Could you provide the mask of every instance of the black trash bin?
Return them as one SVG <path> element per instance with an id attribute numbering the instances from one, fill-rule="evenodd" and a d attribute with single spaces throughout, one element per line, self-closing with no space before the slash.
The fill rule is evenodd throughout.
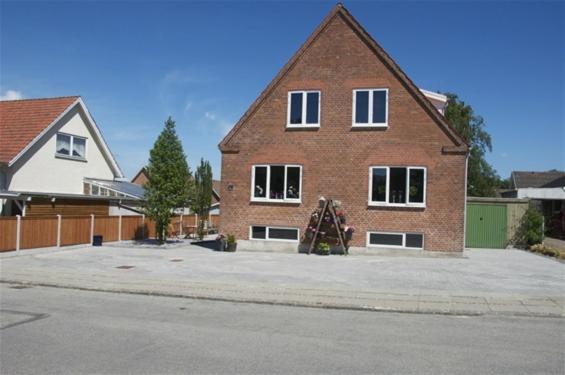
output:
<path id="1" fill-rule="evenodd" d="M 103 236 L 101 235 L 94 235 L 93 237 L 93 241 L 92 245 L 95 246 L 102 246 L 103 238 Z"/>

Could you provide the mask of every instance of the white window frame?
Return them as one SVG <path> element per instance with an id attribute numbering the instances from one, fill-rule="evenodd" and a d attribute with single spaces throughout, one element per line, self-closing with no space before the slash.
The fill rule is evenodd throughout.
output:
<path id="1" fill-rule="evenodd" d="M 321 120 L 321 91 L 317 90 L 297 90 L 293 91 L 289 91 L 287 97 L 287 128 L 319 128 Z M 307 106 L 307 93 L 318 93 L 318 123 L 314 124 L 306 124 Z M 296 93 L 302 93 L 302 123 L 298 124 L 291 124 L 290 118 L 291 116 L 291 95 Z"/>
<path id="2" fill-rule="evenodd" d="M 55 142 L 56 146 L 55 155 L 56 157 L 70 159 L 75 160 L 86 161 L 87 149 L 87 137 L 80 136 L 74 135 L 67 133 L 61 132 L 57 132 L 55 138 Z M 60 153 L 57 152 L 57 136 L 62 135 L 70 137 L 70 141 L 69 145 L 70 149 L 69 151 L 69 155 L 64 154 Z M 72 155 L 73 151 L 74 144 L 74 140 L 75 138 L 82 139 L 85 141 L 84 153 L 84 157 L 74 156 Z"/>
<path id="3" fill-rule="evenodd" d="M 352 123 L 352 127 L 365 127 L 384 128 L 388 128 L 389 108 L 389 88 L 365 88 L 361 89 L 354 89 L 353 94 Z M 386 92 L 386 97 L 385 108 L 386 112 L 385 117 L 385 122 L 381 123 L 372 123 L 373 115 L 373 93 L 376 91 L 382 91 Z M 356 98 L 357 92 L 363 92 L 365 91 L 369 91 L 368 106 L 369 104 L 368 113 L 368 123 L 356 123 Z"/>
<path id="4" fill-rule="evenodd" d="M 300 230 L 299 228 L 291 227 L 271 226 L 267 225 L 260 225 L 256 224 L 254 225 L 250 225 L 249 228 L 249 239 L 255 241 L 265 241 L 286 242 L 297 243 L 300 239 Z M 273 239 L 269 238 L 270 229 L 283 229 L 296 230 L 297 232 L 297 239 L 295 240 L 279 239 Z M 254 227 L 265 227 L 266 229 L 266 233 L 265 238 L 253 238 L 252 233 L 252 228 Z"/>
<path id="5" fill-rule="evenodd" d="M 252 166 L 252 174 L 250 202 L 267 202 L 290 203 L 301 203 L 302 195 L 302 184 L 303 186 L 302 177 L 302 166 L 295 164 L 257 164 Z M 284 178 L 284 199 L 273 199 L 269 198 L 270 192 L 270 181 L 271 167 L 281 166 L 285 167 Z M 289 167 L 298 167 L 300 172 L 299 178 L 300 180 L 299 193 L 299 197 L 298 199 L 286 197 L 287 193 L 287 177 L 288 173 L 287 171 Z M 267 167 L 266 186 L 266 197 L 264 198 L 254 196 L 255 188 L 255 167 Z"/>
<path id="6" fill-rule="evenodd" d="M 369 166 L 369 179 L 368 202 L 369 206 L 410 207 L 418 207 L 422 208 L 426 207 L 427 191 L 427 168 L 422 166 Z M 390 168 L 405 168 L 407 173 L 406 178 L 406 195 L 407 203 L 389 203 L 390 183 Z M 423 184 L 424 188 L 423 195 L 423 202 L 409 202 L 410 172 L 411 169 L 419 169 L 424 171 L 424 179 Z M 386 169 L 386 192 L 385 201 L 372 201 L 373 169 Z"/>
<path id="7" fill-rule="evenodd" d="M 408 232 L 400 232 L 378 231 L 366 231 L 366 247 L 389 248 L 396 248 L 414 250 L 423 250 L 425 247 L 425 237 L 424 233 Z M 394 245 L 388 245 L 370 244 L 370 234 L 400 235 L 402 236 L 402 246 Z M 406 235 L 409 234 L 422 235 L 422 247 L 406 247 Z"/>

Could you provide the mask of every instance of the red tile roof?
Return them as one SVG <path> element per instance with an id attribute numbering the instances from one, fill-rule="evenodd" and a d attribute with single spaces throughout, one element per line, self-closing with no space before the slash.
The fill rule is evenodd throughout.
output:
<path id="1" fill-rule="evenodd" d="M 0 101 L 0 163 L 8 164 L 21 151 L 38 135 L 75 101 L 80 97 L 71 95 L 70 97 L 19 100 L 7 101 Z"/>

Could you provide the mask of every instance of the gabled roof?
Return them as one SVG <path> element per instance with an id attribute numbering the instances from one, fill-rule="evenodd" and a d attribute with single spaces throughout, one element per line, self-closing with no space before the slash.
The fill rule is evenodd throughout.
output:
<path id="1" fill-rule="evenodd" d="M 7 164 L 13 159 L 32 141 L 52 123 L 72 104 L 80 97 L 77 96 L 71 96 L 67 97 L 24 100 L 0 101 L 0 162 Z"/>
<path id="2" fill-rule="evenodd" d="M 552 188 L 565 186 L 565 172 L 544 172 L 522 171 L 513 171 L 511 175 L 511 180 L 515 189 L 526 188 Z"/>
<path id="3" fill-rule="evenodd" d="M 223 152 L 238 152 L 235 148 L 228 146 L 229 142 L 240 129 L 250 116 L 259 108 L 261 104 L 299 60 L 301 57 L 330 23 L 334 17 L 342 17 L 346 23 L 372 51 L 406 88 L 423 108 L 448 136 L 456 147 L 458 151 L 466 151 L 468 147 L 466 142 L 437 110 L 434 106 L 385 51 L 368 33 L 356 20 L 342 4 L 338 2 L 322 22 L 308 38 L 306 41 L 285 65 L 244 114 L 232 129 L 228 133 L 219 144 L 219 149 Z"/>
<path id="4" fill-rule="evenodd" d="M 96 124 L 80 96 L 30 99 L 7 101 L 0 101 L 0 164 L 12 165 L 21 157 L 70 111 L 77 106 L 86 115 L 88 125 L 92 131 L 115 176 L 121 178 L 123 174 Z"/>

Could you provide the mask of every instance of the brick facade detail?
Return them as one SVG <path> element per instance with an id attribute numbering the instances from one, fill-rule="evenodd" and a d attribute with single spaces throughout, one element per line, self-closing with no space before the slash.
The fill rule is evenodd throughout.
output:
<path id="1" fill-rule="evenodd" d="M 384 59 L 369 48 L 366 40 L 351 24 L 348 13 L 340 7 L 327 17 L 293 61 L 282 71 L 253 111 L 248 111 L 236 132 L 232 131 L 220 145 L 222 151 L 221 202 L 222 220 L 221 231 L 234 234 L 241 239 L 249 239 L 249 225 L 268 225 L 300 228 L 301 236 L 320 196 L 341 200 L 348 222 L 356 227 L 351 246 L 366 246 L 366 231 L 415 232 L 424 234 L 424 249 L 432 251 L 463 251 L 464 242 L 465 172 L 466 152 L 446 152 L 446 148 L 462 148 L 449 132 L 440 126 L 429 110 Z M 388 207 L 372 207 L 368 206 L 369 166 L 422 166 L 427 168 L 426 208 Z M 302 164 L 302 195 L 300 204 L 250 202 L 253 164 Z M 389 88 L 389 126 L 385 129 L 352 129 L 352 90 L 362 88 Z M 286 129 L 288 92 L 293 90 L 321 90 L 320 127 L 315 129 Z"/>

